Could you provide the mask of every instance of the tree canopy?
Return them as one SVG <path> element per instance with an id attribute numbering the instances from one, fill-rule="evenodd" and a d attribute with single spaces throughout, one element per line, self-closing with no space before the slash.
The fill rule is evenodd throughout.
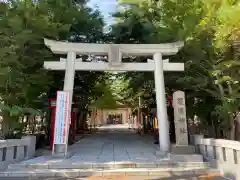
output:
<path id="1" fill-rule="evenodd" d="M 62 0 L 58 1 L 48 0 L 33 1 L 29 0 L 13 0 L 6 2 L 0 2 L 0 68 L 0 95 L 2 103 L 1 107 L 3 115 L 3 129 L 7 132 L 11 119 L 16 120 L 15 116 L 26 114 L 26 113 L 35 114 L 47 108 L 48 104 L 48 98 L 55 97 L 57 90 L 62 89 L 63 83 L 64 72 L 49 72 L 43 68 L 43 62 L 50 60 L 59 60 L 59 56 L 53 54 L 44 46 L 43 38 L 76 42 L 99 42 L 103 40 L 104 36 L 103 31 L 104 23 L 101 15 L 99 11 L 91 9 L 87 6 L 85 1 L 70 1 Z M 95 82 L 100 80 L 104 73 L 91 72 L 87 73 L 81 72 L 76 74 L 76 81 L 74 101 L 80 101 L 83 108 L 90 101 L 89 96 L 91 96 L 91 86 L 94 86 Z M 89 57 L 81 57 L 85 60 Z"/>
<path id="2" fill-rule="evenodd" d="M 112 33 L 115 38 L 115 43 L 159 43 L 179 41 L 180 40 L 185 42 L 184 48 L 175 56 L 170 58 L 170 62 L 184 62 L 186 69 L 184 73 L 165 73 L 165 80 L 167 88 L 167 94 L 171 95 L 174 90 L 182 90 L 186 92 L 188 116 L 192 119 L 196 115 L 208 124 L 212 124 L 215 120 L 218 124 L 226 129 L 233 130 L 235 118 L 239 110 L 239 41 L 240 23 L 238 15 L 240 11 L 240 1 L 236 0 L 212 0 L 208 1 L 196 0 L 180 1 L 176 0 L 166 1 L 161 0 L 157 1 L 147 0 L 136 1 L 132 0 L 122 0 L 118 2 L 123 8 L 114 14 L 117 22 L 112 28 Z M 135 101 L 138 96 L 147 97 L 142 105 L 150 107 L 154 99 L 154 83 L 153 74 L 149 73 L 139 73 L 133 72 L 123 74 L 121 77 L 128 81 L 128 87 L 129 91 L 125 91 L 125 95 L 132 98 L 128 102 Z M 146 58 L 132 57 L 126 61 L 146 61 Z"/>

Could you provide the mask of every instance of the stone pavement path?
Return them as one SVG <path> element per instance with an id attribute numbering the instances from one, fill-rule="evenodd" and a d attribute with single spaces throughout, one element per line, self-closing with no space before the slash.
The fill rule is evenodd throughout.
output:
<path id="1" fill-rule="evenodd" d="M 156 157 L 154 153 L 158 150 L 156 146 L 150 141 L 144 139 L 138 135 L 132 132 L 127 129 L 128 126 L 120 125 L 110 125 L 108 126 L 103 126 L 99 128 L 99 132 L 83 139 L 78 143 L 77 143 L 69 149 L 75 153 L 72 159 L 76 159 L 85 162 L 92 161 L 96 161 L 100 163 L 109 162 L 133 161 L 143 160 L 150 161 L 156 161 Z"/>
<path id="2" fill-rule="evenodd" d="M 80 141 L 69 147 L 68 151 L 74 155 L 68 159 L 60 160 L 52 159 L 51 155 L 45 156 L 41 156 L 30 160 L 24 161 L 24 164 L 41 164 L 45 163 L 50 164 L 60 164 L 58 163 L 69 165 L 69 163 L 81 163 L 85 164 L 92 163 L 110 163 L 133 162 L 135 163 L 140 162 L 156 162 L 160 161 L 160 157 L 156 158 L 155 152 L 159 149 L 150 139 L 144 138 L 134 133 L 129 130 L 127 125 L 111 125 L 100 127 L 98 132 L 85 137 Z"/>

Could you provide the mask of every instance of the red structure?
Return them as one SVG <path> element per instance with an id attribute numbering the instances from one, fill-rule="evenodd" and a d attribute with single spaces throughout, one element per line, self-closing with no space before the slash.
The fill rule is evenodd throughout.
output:
<path id="1" fill-rule="evenodd" d="M 56 99 L 52 98 L 53 99 L 49 99 L 49 101 L 50 107 L 49 107 L 51 110 L 51 132 L 50 145 L 51 151 L 53 147 L 54 135 L 55 126 L 56 110 Z M 77 113 L 77 109 L 75 108 L 73 108 L 71 112 L 71 121 L 69 133 L 71 133 L 72 138 L 75 139 L 76 133 L 76 127 Z"/>
<path id="2" fill-rule="evenodd" d="M 168 104 L 168 106 L 172 106 L 172 96 L 168 96 L 167 98 Z"/>

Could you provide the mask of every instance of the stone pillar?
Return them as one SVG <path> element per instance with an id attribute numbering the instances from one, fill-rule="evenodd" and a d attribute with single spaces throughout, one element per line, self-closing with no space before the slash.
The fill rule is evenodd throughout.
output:
<path id="1" fill-rule="evenodd" d="M 74 52 L 68 52 L 67 57 L 66 64 L 65 77 L 64 82 L 64 86 L 63 90 L 66 91 L 70 92 L 70 102 L 69 100 L 70 112 L 69 112 L 71 115 L 72 99 L 73 95 L 74 81 L 75 75 L 75 71 L 74 67 L 76 58 L 76 53 Z M 54 150 L 56 154 L 55 155 L 59 156 L 63 156 L 65 155 L 67 146 L 65 145 L 59 144 L 61 145 L 55 145 Z M 69 124 L 68 126 L 68 132 L 69 134 Z M 68 135 L 67 136 L 67 141 L 68 139 Z"/>
<path id="2" fill-rule="evenodd" d="M 185 96 L 184 92 L 180 91 L 178 91 L 173 94 L 173 98 L 174 118 L 175 129 L 176 139 L 176 145 L 172 145 L 171 150 L 172 153 L 175 154 L 187 155 L 190 157 L 189 155 L 194 154 L 196 151 L 195 147 L 193 145 L 189 145 L 188 138 L 187 120 L 186 117 L 185 97 Z"/>
<path id="3" fill-rule="evenodd" d="M 173 98 L 174 116 L 175 129 L 176 139 L 176 145 L 183 146 L 187 146 L 188 144 L 188 139 L 187 124 L 186 113 L 185 100 L 185 96 L 184 92 L 180 91 L 175 91 L 177 92 L 173 93 Z"/>
<path id="4" fill-rule="evenodd" d="M 36 137 L 37 136 L 33 136 L 29 135 L 27 136 L 23 136 L 22 139 L 23 140 L 26 142 L 27 146 L 27 154 L 26 159 L 33 158 L 35 155 Z"/>
<path id="5" fill-rule="evenodd" d="M 162 57 L 161 53 L 155 53 L 153 59 L 154 57 L 155 65 L 155 73 L 154 71 L 155 79 L 156 98 L 157 110 L 158 127 L 159 131 L 159 139 L 160 151 L 163 152 L 168 152 L 170 148 L 169 129 L 169 124 L 168 120 L 166 103 L 165 90 L 164 76 L 163 65 Z"/>

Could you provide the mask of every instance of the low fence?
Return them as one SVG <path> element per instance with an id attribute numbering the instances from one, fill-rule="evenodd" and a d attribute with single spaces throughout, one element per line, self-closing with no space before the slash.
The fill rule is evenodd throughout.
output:
<path id="1" fill-rule="evenodd" d="M 14 139 L 4 140 L 0 140 L 0 170 L 7 168 L 8 165 L 14 163 L 19 162 L 23 160 L 31 158 L 35 156 L 35 152 L 36 138 L 35 136 L 24 136 L 26 137 L 22 137 L 22 139 Z"/>
<path id="2" fill-rule="evenodd" d="M 211 167 L 219 169 L 219 170 L 225 174 L 225 176 L 230 178 L 231 179 L 239 180 L 240 178 L 240 142 L 236 141 L 227 140 L 221 139 L 212 139 L 206 138 L 205 139 L 203 135 L 192 135 L 190 138 L 191 143 L 195 145 L 196 147 L 196 151 L 201 154 L 202 154 L 205 160 L 209 162 Z"/>

